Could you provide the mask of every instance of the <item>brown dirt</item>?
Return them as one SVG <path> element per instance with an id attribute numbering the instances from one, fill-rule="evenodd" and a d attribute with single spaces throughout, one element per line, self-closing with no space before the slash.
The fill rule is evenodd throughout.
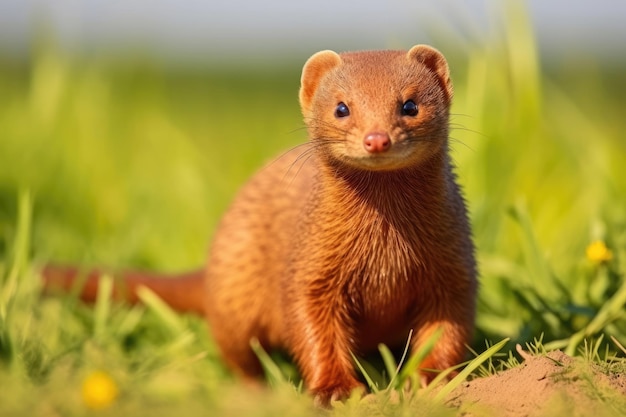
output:
<path id="1" fill-rule="evenodd" d="M 580 358 L 573 358 L 559 351 L 555 351 L 543 356 L 532 356 L 526 353 L 524 362 L 519 366 L 487 377 L 474 379 L 454 391 L 449 398 L 449 404 L 459 410 L 459 415 L 467 417 L 487 416 L 508 417 L 561 416 L 626 416 L 626 375 L 610 372 Z"/>

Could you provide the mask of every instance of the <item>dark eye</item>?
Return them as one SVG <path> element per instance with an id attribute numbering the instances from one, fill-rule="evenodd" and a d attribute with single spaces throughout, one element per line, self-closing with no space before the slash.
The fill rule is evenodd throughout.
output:
<path id="1" fill-rule="evenodd" d="M 334 112 L 335 117 L 340 118 L 346 117 L 350 115 L 350 111 L 348 107 L 345 103 L 341 102 L 336 106 L 335 113 Z"/>
<path id="2" fill-rule="evenodd" d="M 417 116 L 418 112 L 418 108 L 417 104 L 413 101 L 411 100 L 407 100 L 402 106 L 402 111 L 401 111 L 403 116 Z"/>

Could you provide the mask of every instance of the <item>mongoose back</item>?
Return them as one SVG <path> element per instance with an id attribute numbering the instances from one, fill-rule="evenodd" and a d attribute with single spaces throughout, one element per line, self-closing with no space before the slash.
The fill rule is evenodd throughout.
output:
<path id="1" fill-rule="evenodd" d="M 294 357 L 307 388 L 321 405 L 345 397 L 359 385 L 351 355 L 374 351 L 381 342 L 393 347 L 405 344 L 412 329 L 411 347 L 414 352 L 439 328 L 442 334 L 420 367 L 423 381 L 428 382 L 435 375 L 427 370 L 442 370 L 462 361 L 473 332 L 477 286 L 474 250 L 465 205 L 454 176 L 448 149 L 449 110 L 453 93 L 447 62 L 436 49 L 419 44 L 408 51 L 375 51 L 343 53 L 324 51 L 312 55 L 303 68 L 299 98 L 310 141 L 305 146 L 294 149 L 259 171 L 242 189 L 225 214 L 216 232 L 207 264 L 202 273 L 168 281 L 130 274 L 126 278 L 130 300 L 137 285 L 149 286 L 178 309 L 203 310 L 225 361 L 238 373 L 248 378 L 261 375 L 262 369 L 249 343 L 256 338 L 266 350 L 284 349 Z M 76 275 L 72 270 L 50 267 L 44 273 L 47 286 L 69 286 Z M 95 297 L 95 274 L 89 278 L 82 296 L 86 299 Z"/>

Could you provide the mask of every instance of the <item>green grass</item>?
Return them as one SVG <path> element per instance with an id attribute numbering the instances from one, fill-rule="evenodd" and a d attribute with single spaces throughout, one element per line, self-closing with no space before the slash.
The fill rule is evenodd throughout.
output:
<path id="1" fill-rule="evenodd" d="M 148 293 L 142 295 L 147 307 L 129 307 L 112 304 L 104 291 L 92 309 L 71 298 L 39 298 L 37 267 L 47 260 L 175 271 L 203 264 L 213 228 L 239 186 L 263 163 L 283 150 L 306 140 L 297 104 L 299 69 L 289 65 L 277 72 L 167 71 L 149 62 L 116 61 L 108 58 L 77 59 L 48 46 L 40 48 L 27 66 L 0 60 L 0 387 L 0 415 L 88 415 L 81 398 L 81 381 L 95 370 L 107 370 L 119 387 L 120 395 L 111 408 L 100 411 L 102 415 L 163 415 L 184 410 L 186 415 L 315 415 L 301 389 L 275 375 L 272 391 L 249 390 L 233 378 L 220 362 L 209 331 L 200 318 L 175 315 Z M 523 19 L 509 18 L 508 30 L 486 45 L 469 45 L 467 56 L 450 56 L 456 95 L 453 111 L 453 153 L 470 208 L 481 272 L 475 352 L 484 352 L 485 340 L 496 343 L 510 337 L 510 345 L 540 338 L 547 349 L 562 348 L 573 354 L 582 352 L 599 362 L 623 351 L 610 338 L 626 345 L 626 146 L 623 113 L 624 72 L 581 60 L 541 67 L 529 26 Z M 349 400 L 331 413 L 338 415 L 449 415 L 453 413 L 421 395 L 407 397 L 398 404 L 383 384 L 372 401 Z M 604 241 L 613 254 L 609 261 L 595 264 L 585 257 L 585 248 L 594 240 Z M 394 367 L 383 352 L 389 376 Z M 588 340 L 600 341 L 589 354 Z M 483 365 L 482 372 L 494 372 L 494 365 Z"/>

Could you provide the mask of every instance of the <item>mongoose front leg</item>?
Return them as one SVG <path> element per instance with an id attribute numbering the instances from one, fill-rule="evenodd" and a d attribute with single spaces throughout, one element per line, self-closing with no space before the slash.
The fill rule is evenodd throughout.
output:
<path id="1" fill-rule="evenodd" d="M 326 296 L 312 296 L 313 291 L 308 294 L 301 294 L 302 298 L 292 305 L 298 306 L 292 316 L 291 337 L 291 347 L 307 388 L 315 398 L 316 405 L 328 406 L 331 401 L 347 398 L 354 389 L 363 386 L 356 378 L 351 353 L 353 346 L 351 331 L 352 327 L 348 315 L 344 310 L 345 304 L 340 302 L 332 293 L 322 292 Z"/>
<path id="2" fill-rule="evenodd" d="M 434 321 L 422 326 L 414 337 L 412 348 L 414 354 L 419 348 L 438 332 L 441 332 L 433 348 L 420 365 L 420 380 L 423 386 L 429 384 L 438 375 L 437 371 L 441 371 L 461 363 L 466 355 L 467 349 L 466 345 L 469 341 L 471 330 L 467 325 L 453 322 L 443 321 Z"/>

